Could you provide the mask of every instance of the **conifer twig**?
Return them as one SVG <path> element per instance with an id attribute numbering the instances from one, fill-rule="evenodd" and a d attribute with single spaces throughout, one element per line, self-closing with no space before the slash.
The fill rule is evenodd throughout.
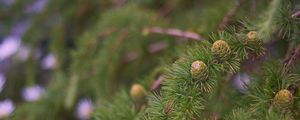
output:
<path id="1" fill-rule="evenodd" d="M 292 14 L 292 18 L 299 18 L 300 16 L 300 10 Z"/>
<path id="2" fill-rule="evenodd" d="M 125 4 L 126 0 L 116 0 L 113 7 L 116 9 L 120 8 L 121 7 Z"/>
<path id="3" fill-rule="evenodd" d="M 252 0 L 252 2 L 251 6 L 250 11 L 252 14 L 255 13 L 257 6 L 257 0 Z"/>
<path id="4" fill-rule="evenodd" d="M 160 41 L 162 42 L 153 43 L 148 46 L 148 52 L 152 53 L 156 53 L 168 47 L 170 45 L 166 42 L 164 41 Z"/>
<path id="5" fill-rule="evenodd" d="M 288 86 L 288 90 L 294 95 L 296 95 L 297 92 L 300 86 L 300 80 L 297 81 L 293 83 Z"/>
<path id="6" fill-rule="evenodd" d="M 170 2 L 167 2 L 166 4 L 159 9 L 159 15 L 163 17 L 171 13 L 171 11 L 176 7 L 174 5 L 170 5 Z"/>
<path id="7" fill-rule="evenodd" d="M 223 17 L 222 21 L 218 26 L 218 30 L 224 30 L 229 23 L 230 19 L 234 16 L 240 7 L 241 7 L 242 3 L 244 3 L 245 0 L 237 0 L 235 6 L 231 9 L 229 10 L 227 14 Z"/>
<path id="8" fill-rule="evenodd" d="M 284 60 L 284 65 L 282 71 L 282 76 L 283 76 L 289 72 L 290 70 L 290 66 L 294 63 L 296 59 L 299 54 L 300 50 L 300 44 L 298 44 L 297 47 L 289 49 L 289 50 Z M 300 16 L 300 11 L 296 12 L 291 15 L 293 17 L 291 18 L 296 18 Z M 295 29 L 294 28 L 295 33 L 294 31 L 294 36 L 297 36 L 297 31 L 299 30 Z M 296 9 L 294 7 L 296 6 L 293 6 L 292 9 Z M 295 2 L 294 0 L 293 2 Z"/>
<path id="9" fill-rule="evenodd" d="M 224 99 L 225 95 L 225 92 L 228 84 L 232 78 L 233 77 L 233 73 L 232 72 L 228 72 L 225 79 L 220 85 L 219 87 L 220 87 L 217 100 L 217 103 L 219 103 L 223 101 L 225 101 Z M 219 118 L 220 116 L 220 109 L 216 109 L 218 110 L 214 112 L 213 117 L 215 119 Z"/>
<path id="10" fill-rule="evenodd" d="M 143 34 L 148 35 L 150 33 L 154 33 L 165 34 L 173 36 L 185 38 L 195 40 L 203 40 L 203 37 L 202 37 L 196 33 L 195 32 L 187 31 L 183 31 L 178 29 L 170 28 L 164 29 L 160 27 L 148 27 L 150 28 L 146 28 L 143 30 Z"/>
<path id="11" fill-rule="evenodd" d="M 126 63 L 128 63 L 135 60 L 139 57 L 137 53 L 135 52 L 129 52 L 125 54 L 123 58 L 123 62 Z"/>
<path id="12" fill-rule="evenodd" d="M 158 90 L 162 83 L 164 79 L 164 77 L 165 76 L 161 75 L 152 83 L 151 87 L 151 91 L 155 91 Z"/>
<path id="13" fill-rule="evenodd" d="M 298 55 L 299 55 L 300 49 L 300 44 L 298 44 L 297 47 L 291 49 L 291 52 L 290 50 L 289 55 L 287 55 L 283 63 L 284 64 L 282 70 L 282 75 L 283 75 L 287 74 L 290 70 L 291 65 L 295 62 Z"/>
<path id="14" fill-rule="evenodd" d="M 152 54 L 158 53 L 159 52 L 167 48 L 168 46 L 169 48 L 169 44 L 168 43 L 164 41 L 160 41 L 160 42 L 153 43 L 149 45 L 148 46 L 148 52 Z M 123 58 L 123 62 L 126 63 L 128 63 L 135 60 L 139 57 L 141 57 L 135 52 L 129 52 L 125 54 Z"/>

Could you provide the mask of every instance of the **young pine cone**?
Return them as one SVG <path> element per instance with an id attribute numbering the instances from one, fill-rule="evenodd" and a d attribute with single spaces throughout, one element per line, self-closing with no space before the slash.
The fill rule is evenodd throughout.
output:
<path id="1" fill-rule="evenodd" d="M 215 41 L 212 46 L 211 49 L 212 54 L 216 57 L 219 58 L 224 59 L 228 59 L 228 57 L 229 57 L 231 53 L 230 46 L 223 40 L 217 40 L 219 41 Z"/>
<path id="2" fill-rule="evenodd" d="M 258 37 L 258 33 L 255 31 L 250 31 L 247 35 L 248 40 L 251 41 L 256 41 Z"/>
<path id="3" fill-rule="evenodd" d="M 291 92 L 289 90 L 283 89 L 276 93 L 275 97 L 273 99 L 273 103 L 275 106 L 276 107 L 280 109 L 284 109 L 289 107 L 289 106 L 293 104 L 293 96 Z"/>
<path id="4" fill-rule="evenodd" d="M 202 61 L 198 60 L 196 61 L 195 61 L 192 63 L 190 71 L 193 79 L 196 80 L 206 80 L 208 77 L 208 69 L 207 65 Z"/>
<path id="5" fill-rule="evenodd" d="M 142 85 L 138 84 L 134 84 L 131 89 L 130 93 L 131 97 L 134 102 L 143 102 L 146 98 L 146 91 Z"/>

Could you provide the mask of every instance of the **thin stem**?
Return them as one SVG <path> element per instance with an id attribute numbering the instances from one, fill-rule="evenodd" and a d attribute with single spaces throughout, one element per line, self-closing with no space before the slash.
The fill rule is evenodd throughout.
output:
<path id="1" fill-rule="evenodd" d="M 296 81 L 290 85 L 289 84 L 288 89 L 293 95 L 297 95 L 296 94 L 300 86 L 300 80 Z"/>
<path id="2" fill-rule="evenodd" d="M 283 76 L 290 72 L 290 68 L 293 63 L 295 63 L 296 59 L 299 54 L 300 50 L 300 44 L 298 45 L 297 46 L 297 47 L 291 49 L 289 53 L 289 55 L 287 55 L 283 63 L 284 64 L 282 70 L 281 75 Z"/>
<path id="3" fill-rule="evenodd" d="M 296 18 L 300 17 L 300 10 L 292 14 L 292 18 Z"/>
<path id="4" fill-rule="evenodd" d="M 118 9 L 122 7 L 126 2 L 126 0 L 116 0 L 113 7 L 116 9 Z"/>
<path id="5" fill-rule="evenodd" d="M 161 75 L 152 83 L 151 87 L 151 91 L 156 91 L 160 88 L 162 83 L 164 79 L 164 77 L 165 76 Z"/>
<path id="6" fill-rule="evenodd" d="M 65 99 L 65 107 L 69 109 L 70 108 L 71 108 L 75 101 L 75 99 L 77 91 L 79 79 L 77 76 L 78 75 L 73 75 L 70 80 L 70 82 L 69 86 L 67 90 L 68 91 Z"/>
<path id="7" fill-rule="evenodd" d="M 245 0 L 237 0 L 235 6 L 229 10 L 227 14 L 224 16 L 222 21 L 218 26 L 218 30 L 224 30 L 229 23 L 230 19 L 235 15 L 240 7 L 241 7 L 242 3 L 244 3 Z"/>
<path id="8" fill-rule="evenodd" d="M 154 33 L 165 34 L 173 36 L 185 38 L 195 40 L 203 40 L 203 37 L 202 37 L 196 33 L 195 32 L 187 31 L 183 31 L 178 29 L 170 28 L 165 29 L 158 27 L 152 27 L 148 28 L 145 28 L 143 31 L 144 34 L 146 35 L 150 33 Z"/>
<path id="9" fill-rule="evenodd" d="M 251 2 L 251 6 L 250 11 L 254 16 L 255 11 L 256 13 L 257 5 L 257 0 L 252 0 Z"/>

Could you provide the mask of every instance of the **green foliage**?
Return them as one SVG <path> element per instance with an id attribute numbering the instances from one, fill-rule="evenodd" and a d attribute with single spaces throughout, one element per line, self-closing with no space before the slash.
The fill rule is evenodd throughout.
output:
<path id="1" fill-rule="evenodd" d="M 125 8 L 121 10 L 115 10 L 109 11 L 103 15 L 103 19 L 99 23 L 92 31 L 88 31 L 79 41 L 80 41 L 78 50 L 74 52 L 73 57 L 74 61 L 71 66 L 70 75 L 71 81 L 76 81 L 70 85 L 69 91 L 76 90 L 77 84 L 82 84 L 77 82 L 79 80 L 86 83 L 87 82 L 83 80 L 88 80 L 89 84 L 90 93 L 94 91 L 98 91 L 93 96 L 101 97 L 106 95 L 108 91 L 113 92 L 114 88 L 107 88 L 107 87 L 117 83 L 114 77 L 119 76 L 116 72 L 123 63 L 123 55 L 127 52 L 136 51 L 139 56 L 144 56 L 144 45 L 148 40 L 141 40 L 143 36 L 142 36 L 141 32 L 144 27 L 153 23 L 158 24 L 155 19 L 150 13 L 142 12 L 138 7 L 133 5 L 130 5 Z M 66 99 L 66 104 L 72 105 L 72 101 L 74 101 L 74 95 L 70 94 Z M 89 73 L 93 73 L 88 76 L 84 75 Z M 99 88 L 101 88 L 101 92 L 99 92 Z M 133 11 L 136 14 L 132 14 Z M 141 67 L 137 67 L 141 69 Z M 81 59 L 84 58 L 85 60 Z"/>
<path id="2" fill-rule="evenodd" d="M 236 109 L 232 110 L 232 111 L 231 115 L 226 118 L 228 120 L 253 120 L 252 116 L 251 118 L 251 113 L 247 111 L 246 111 L 243 109 L 240 108 Z"/>
<path id="3" fill-rule="evenodd" d="M 16 120 L 56 120 L 75 119 L 76 103 L 80 98 L 88 97 L 95 102 L 95 110 L 92 115 L 94 120 L 185 120 L 214 119 L 237 120 L 291 120 L 300 118 L 299 83 L 299 70 L 286 64 L 295 64 L 297 69 L 296 57 L 289 61 L 289 55 L 295 52 L 293 48 L 299 45 L 299 37 L 300 25 L 299 18 L 292 17 L 293 13 L 299 9 L 299 2 L 290 0 L 254 1 L 239 0 L 235 5 L 235 0 L 177 0 L 173 1 L 149 0 L 130 0 L 126 1 L 118 0 L 99 1 L 95 0 L 76 0 L 70 3 L 65 1 L 52 0 L 43 14 L 36 16 L 31 27 L 24 37 L 25 42 L 36 48 L 46 38 L 51 39 L 47 50 L 56 54 L 58 58 L 58 67 L 51 73 L 44 98 L 36 102 L 28 103 L 19 102 L 18 98 L 19 94 L 7 94 L 11 89 L 4 89 L 5 96 L 11 96 L 18 101 L 16 109 L 11 119 Z M 25 79 L 25 85 L 35 84 L 40 74 L 34 55 L 30 55 L 30 60 L 25 63 L 26 65 L 24 78 L 17 78 L 13 81 L 8 81 L 11 87 L 18 79 Z M 128 87 L 135 83 L 141 83 L 148 93 L 147 102 L 137 105 L 130 95 Z M 274 98 L 277 92 L 284 89 L 291 91 L 293 103 L 287 109 L 279 109 L 274 106 Z M 251 75 L 249 84 L 245 81 L 245 91 L 238 91 L 231 83 L 236 84 L 234 76 L 242 72 Z M 205 72 L 196 79 L 191 74 L 191 64 L 196 61 L 201 61 L 206 65 Z M 228 27 L 223 31 L 217 31 L 217 26 L 222 24 L 222 19 L 228 20 L 226 24 Z M 143 34 L 143 29 L 152 27 L 162 28 L 154 32 Z M 188 39 L 187 35 L 197 35 L 199 33 L 203 39 L 199 41 Z M 57 14 L 61 16 L 52 23 L 40 25 L 46 21 L 51 21 Z M 11 9 L 16 9 L 24 4 L 21 0 Z M 154 45 L 162 48 L 155 52 L 150 52 Z M 248 32 L 258 33 L 254 38 L 249 38 Z M 222 44 L 213 50 L 214 44 L 221 40 Z M 0 13 L 0 18 L 8 16 Z M 284 50 L 279 50 L 278 43 Z M 195 32 L 181 32 L 186 30 Z M 253 10 L 254 14 L 248 15 Z M 23 16 L 22 12 L 17 14 Z"/>
<path id="4" fill-rule="evenodd" d="M 231 70 L 227 72 L 234 72 L 238 71 L 239 67 L 240 61 L 244 56 L 248 57 L 246 53 L 240 56 L 235 52 L 237 51 L 232 51 L 230 58 L 223 60 L 217 59 L 212 55 L 210 49 L 212 45 L 208 42 L 204 41 L 197 45 L 193 46 L 186 56 L 184 56 L 177 61 L 167 70 L 166 75 L 166 79 L 163 85 L 162 92 L 162 97 L 167 99 L 163 99 L 167 103 L 171 103 L 172 107 L 171 106 L 172 110 L 168 118 L 175 119 L 196 119 L 201 117 L 201 111 L 205 109 L 204 103 L 209 100 L 204 100 L 209 97 L 209 93 L 214 90 L 216 86 L 215 84 L 219 75 L 224 75 L 226 70 Z M 195 60 L 200 60 L 207 64 L 209 72 L 209 79 L 206 81 L 193 81 L 190 71 L 192 62 L 197 61 Z M 212 34 L 211 41 L 213 42 L 221 39 L 229 42 L 229 46 L 235 45 L 233 41 L 238 40 L 228 33 L 224 32 L 220 32 L 220 33 L 216 35 Z M 159 109 L 162 107 L 157 107 L 157 104 L 154 104 L 155 108 Z M 156 115 L 154 112 L 154 118 Z M 151 114 L 145 114 L 151 116 Z"/>
<path id="5" fill-rule="evenodd" d="M 96 120 L 137 120 L 139 115 L 135 111 L 129 95 L 125 91 L 121 91 L 121 92 L 117 94 L 114 98 L 116 98 L 112 101 L 101 101 L 101 104 L 97 107 L 98 109 L 96 110 L 95 117 Z"/>

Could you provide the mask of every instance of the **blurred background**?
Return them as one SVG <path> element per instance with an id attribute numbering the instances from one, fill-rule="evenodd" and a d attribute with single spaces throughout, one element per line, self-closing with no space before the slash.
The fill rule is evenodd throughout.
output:
<path id="1" fill-rule="evenodd" d="M 55 120 L 92 119 L 97 108 L 103 108 L 105 101 L 114 100 L 114 95 L 120 91 L 127 91 L 133 83 L 143 84 L 148 91 L 156 89 L 155 82 L 160 80 L 163 67 L 170 64 L 176 60 L 183 50 L 198 41 L 208 38 L 209 33 L 224 29 L 228 25 L 240 26 L 239 20 L 244 18 L 251 19 L 257 17 L 257 13 L 267 4 L 269 0 L 174 0 L 170 1 L 164 0 L 0 0 L 0 118 L 20 120 Z M 229 14 L 234 9 L 235 15 Z M 243 73 L 239 77 L 248 76 Z"/>

